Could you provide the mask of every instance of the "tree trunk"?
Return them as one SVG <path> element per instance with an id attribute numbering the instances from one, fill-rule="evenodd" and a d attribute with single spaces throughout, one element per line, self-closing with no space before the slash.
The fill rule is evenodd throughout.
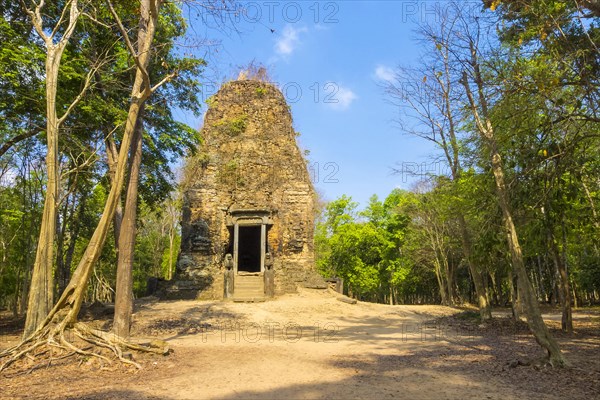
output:
<path id="1" fill-rule="evenodd" d="M 513 319 L 516 321 L 520 321 L 521 311 L 521 302 L 519 298 L 517 288 L 515 284 L 519 284 L 513 279 L 513 271 L 509 271 L 508 278 L 509 285 L 510 295 L 511 306 Z"/>
<path id="2" fill-rule="evenodd" d="M 161 2 L 160 0 L 143 0 L 142 4 L 141 29 L 146 30 L 146 40 L 139 44 L 140 51 L 137 60 L 136 76 L 132 89 L 132 94 L 117 164 L 115 178 L 108 194 L 104 209 L 97 226 L 75 271 L 69 284 L 52 310 L 42 324 L 47 325 L 60 311 L 60 317 L 54 330 L 58 332 L 62 331 L 68 326 L 72 326 L 76 321 L 93 268 L 100 254 L 108 234 L 110 223 L 113 218 L 120 199 L 127 166 L 128 152 L 141 106 L 152 93 L 143 83 L 149 79 L 145 70 L 148 64 L 151 44 L 156 27 L 158 12 Z"/>
<path id="3" fill-rule="evenodd" d="M 557 244 L 551 219 L 551 211 L 547 205 L 547 210 L 545 210 L 546 221 L 547 239 L 555 268 L 555 273 L 557 277 L 559 298 L 562 311 L 561 328 L 564 332 L 571 333 L 573 332 L 573 328 L 571 302 L 571 295 L 568 275 L 565 260 L 561 255 Z M 567 250 L 563 249 L 563 253 Z"/>
<path id="4" fill-rule="evenodd" d="M 452 283 L 451 272 L 448 260 L 448 258 L 447 253 L 446 255 L 442 255 L 441 258 L 444 268 L 444 274 L 446 277 L 447 304 L 449 306 L 453 306 L 454 304 L 454 297 L 452 289 Z"/>
<path id="5" fill-rule="evenodd" d="M 551 243 L 554 261 L 559 279 L 559 294 L 562 311 L 561 329 L 565 332 L 569 333 L 573 333 L 572 311 L 571 306 L 571 295 L 570 288 L 566 266 L 562 257 L 560 256 L 558 247 L 555 241 L 551 239 Z"/>
<path id="6" fill-rule="evenodd" d="M 447 42 L 443 53 L 443 61 L 444 73 L 440 76 L 435 76 L 443 93 L 443 100 L 445 107 L 445 115 L 448 121 L 448 140 L 442 135 L 443 148 L 451 171 L 453 182 L 459 183 L 462 172 L 462 165 L 460 157 L 461 152 L 459 143 L 456 133 L 456 127 L 453 110 L 451 95 L 451 88 L 454 84 L 451 77 L 450 54 L 450 49 Z M 470 235 L 463 212 L 458 211 L 457 214 L 461 235 L 461 239 L 463 254 L 466 260 L 471 277 L 474 283 L 480 315 L 482 321 L 490 320 L 492 317 L 491 309 L 485 288 L 481 272 L 474 262 L 472 256 L 472 247 Z"/>
<path id="7" fill-rule="evenodd" d="M 55 285 L 56 295 L 60 295 L 66 284 L 62 285 L 64 281 L 65 270 L 64 261 L 64 244 L 68 222 L 67 222 L 69 211 L 70 196 L 67 196 L 61 211 L 60 216 L 57 220 L 56 229 L 56 254 L 55 281 L 57 281 L 57 285 Z"/>
<path id="8" fill-rule="evenodd" d="M 64 46 L 57 46 L 47 42 L 46 75 L 46 92 L 47 124 L 46 128 L 47 144 L 46 164 L 47 174 L 47 185 L 39 237 L 29 293 L 27 312 L 23 338 L 27 337 L 38 328 L 48 314 L 53 305 L 54 287 L 53 272 L 54 250 L 54 241 L 56 232 L 58 184 L 58 119 L 56 111 L 56 100 L 60 62 Z"/>
<path id="9" fill-rule="evenodd" d="M 539 279 L 539 283 L 541 296 L 541 300 L 545 302 L 547 301 L 547 295 L 544 283 L 544 276 L 542 272 L 542 267 L 541 258 L 539 254 L 538 254 L 536 258 L 537 260 L 538 273 Z"/>
<path id="10" fill-rule="evenodd" d="M 114 139 L 110 135 L 106 141 L 106 146 L 107 160 L 109 169 L 109 173 L 111 184 L 114 183 L 115 179 L 118 156 L 118 151 Z M 113 221 L 114 238 L 115 242 L 115 249 L 118 260 L 119 248 L 119 237 L 123 215 L 123 211 L 121 202 L 119 200 L 115 213 Z"/>
<path id="11" fill-rule="evenodd" d="M 44 5 L 42 1 L 38 4 L 34 3 L 35 9 L 31 9 L 24 5 L 24 10 L 29 17 L 34 30 L 44 42 L 46 49 L 45 71 L 46 99 L 46 111 L 47 121 L 46 125 L 47 147 L 46 161 L 47 179 L 47 185 L 39 237 L 29 293 L 27 313 L 23 337 L 27 337 L 39 327 L 45 319 L 53 305 L 54 299 L 54 281 L 53 276 L 54 246 L 57 212 L 58 180 L 58 149 L 59 127 L 72 107 L 68 108 L 60 119 L 58 116 L 56 103 L 59 69 L 63 53 L 76 27 L 78 19 L 81 13 L 78 8 L 78 0 L 72 0 L 69 5 L 68 18 L 60 18 L 53 30 L 45 26 L 41 10 Z M 58 41 L 55 36 L 62 23 L 66 24 Z"/>
<path id="12" fill-rule="evenodd" d="M 501 159 L 496 147 L 495 141 L 492 135 L 488 135 L 489 146 L 491 151 L 492 163 L 493 172 L 496 180 L 496 187 L 503 216 L 505 228 L 508 233 L 508 245 L 510 250 L 512 263 L 518 278 L 518 289 L 522 300 L 524 304 L 528 323 L 530 328 L 533 332 L 537 342 L 547 350 L 550 359 L 553 365 L 565 365 L 566 361 L 560 350 L 558 343 L 551 335 L 544 322 L 540 311 L 538 301 L 528 278 L 516 229 L 512 217 L 512 213 L 509 207 L 508 196 L 507 190 L 504 181 L 504 173 L 502 168 Z"/>
<path id="13" fill-rule="evenodd" d="M 574 280 L 572 286 L 571 284 L 572 289 L 573 301 L 574 302 L 573 307 L 574 309 L 578 309 L 579 305 L 579 303 L 577 293 L 577 286 Z"/>
<path id="14" fill-rule="evenodd" d="M 142 104 L 136 117 L 130 152 L 129 180 L 127 190 L 126 197 L 118 239 L 118 259 L 116 283 L 116 291 L 114 321 L 113 330 L 116 335 L 125 338 L 129 337 L 133 307 L 133 268 L 136 233 L 137 203 L 139 180 L 139 176 L 142 154 L 143 129 L 142 116 L 145 106 Z M 142 51 L 149 33 L 142 24 L 137 34 L 138 54 Z M 141 13 L 142 19 L 147 19 L 151 13 L 149 8 L 153 5 L 147 1 L 141 4 Z M 142 85 L 141 90 L 151 89 Z"/>
<path id="15" fill-rule="evenodd" d="M 125 338 L 129 337 L 133 307 L 133 276 L 132 276 L 136 235 L 137 201 L 138 196 L 139 176 L 142 154 L 143 125 L 141 116 L 143 112 L 143 107 L 138 116 L 130 153 L 130 166 L 129 179 L 122 222 L 119 235 L 119 247 L 116 284 L 116 291 L 114 321 L 113 329 L 116 335 Z"/>
<path id="16" fill-rule="evenodd" d="M 78 237 L 81 226 L 81 222 L 84 214 L 87 202 L 87 198 L 85 195 L 81 197 L 77 212 L 79 214 L 76 218 L 80 221 L 74 224 L 73 231 L 69 240 L 69 244 L 66 252 L 64 264 L 64 274 L 65 272 L 64 280 L 61 284 L 59 294 L 63 292 L 67 285 L 70 279 L 70 273 Z"/>
<path id="17" fill-rule="evenodd" d="M 563 281 L 563 289 L 565 293 L 565 303 L 563 307 L 562 322 L 562 329 L 569 333 L 573 333 L 573 325 L 571 301 L 570 278 L 568 272 L 568 266 L 567 253 L 568 249 L 566 228 L 565 224 L 564 211 L 561 215 L 562 239 L 563 249 L 562 253 L 560 274 Z M 575 301 L 576 303 L 576 299 L 574 295 Z"/>
<path id="18" fill-rule="evenodd" d="M 168 269 L 166 273 L 165 279 L 170 280 L 172 279 L 172 275 L 174 255 L 174 249 L 175 233 L 176 235 L 175 229 L 171 226 L 169 230 L 169 252 L 168 265 Z"/>
<path id="19" fill-rule="evenodd" d="M 441 268 L 438 255 L 436 254 L 434 262 L 434 269 L 439 288 L 439 292 L 441 297 L 441 305 L 448 305 L 447 295 L 447 291 L 445 281 L 443 277 L 442 268 Z"/>
<path id="20" fill-rule="evenodd" d="M 547 350 L 549 359 L 552 364 L 558 366 L 563 366 L 567 364 L 566 360 L 560 350 L 558 343 L 550 333 L 542 318 L 538 301 L 528 278 L 517 233 L 509 203 L 509 193 L 506 187 L 503 167 L 501 158 L 494 133 L 493 126 L 489 117 L 487 102 L 484 94 L 483 79 L 480 72 L 476 49 L 471 47 L 472 64 L 475 82 L 477 86 L 478 96 L 483 118 L 480 115 L 472 93 L 470 89 L 467 73 L 463 72 L 461 82 L 465 88 L 470 108 L 480 135 L 484 141 L 490 154 L 492 170 L 495 179 L 498 202 L 502 212 L 504 225 L 507 233 L 507 240 L 510 251 L 512 264 L 518 280 L 518 289 L 525 307 L 528 324 L 538 343 Z"/>
<path id="21" fill-rule="evenodd" d="M 490 305 L 494 305 L 498 306 L 500 303 L 500 298 L 499 293 L 497 289 L 498 285 L 497 284 L 496 273 L 494 272 L 495 273 L 490 273 L 491 283 L 490 287 L 492 292 L 490 296 Z"/>
<path id="22" fill-rule="evenodd" d="M 480 271 L 474 263 L 471 252 L 471 242 L 470 237 L 464 216 L 461 214 L 458 215 L 461 232 L 461 238 L 463 250 L 468 266 L 474 285 L 479 307 L 480 317 L 482 321 L 490 320 L 492 318 L 491 309 L 485 288 L 483 277 Z"/>

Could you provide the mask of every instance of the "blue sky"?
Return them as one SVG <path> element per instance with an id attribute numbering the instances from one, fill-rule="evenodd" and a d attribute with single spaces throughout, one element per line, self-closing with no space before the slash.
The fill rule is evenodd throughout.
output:
<path id="1" fill-rule="evenodd" d="M 427 142 L 404 134 L 397 126 L 398 110 L 387 102 L 382 84 L 392 77 L 395 66 L 414 64 L 420 50 L 414 34 L 417 22 L 431 17 L 432 1 L 298 1 L 284 2 L 268 1 L 242 2 L 246 14 L 229 14 L 228 27 L 234 24 L 238 32 L 227 29 L 215 30 L 198 20 L 192 22 L 195 33 L 218 42 L 206 55 L 209 63 L 208 75 L 213 82 L 206 85 L 204 97 L 211 96 L 222 82 L 236 77 L 240 67 L 252 62 L 265 64 L 272 78 L 282 90 L 291 107 L 296 131 L 300 132 L 299 145 L 310 152 L 309 158 L 317 189 L 327 201 L 347 193 L 363 207 L 373 193 L 382 199 L 395 187 L 409 188 L 414 179 L 392 173 L 392 167 L 400 168 L 403 163 L 428 163 L 434 150 Z M 184 116 L 188 123 L 199 126 L 201 121 Z"/>

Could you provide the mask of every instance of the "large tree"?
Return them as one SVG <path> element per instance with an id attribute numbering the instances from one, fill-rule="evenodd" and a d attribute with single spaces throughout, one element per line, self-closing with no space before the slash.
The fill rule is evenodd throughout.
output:
<path id="1" fill-rule="evenodd" d="M 530 282 L 522 251 L 521 238 L 518 233 L 513 201 L 514 193 L 507 181 L 507 168 L 503 161 L 503 149 L 499 126 L 503 121 L 494 114 L 504 98 L 511 95 L 510 90 L 503 91 L 502 81 L 497 69 L 499 62 L 507 60 L 508 55 L 504 53 L 495 32 L 495 24 L 486 13 L 452 2 L 436 8 L 438 27 L 426 31 L 431 50 L 436 55 L 425 58 L 421 69 L 423 85 L 425 94 L 410 104 L 428 131 L 420 134 L 439 143 L 450 166 L 451 178 L 460 180 L 462 172 L 459 147 L 467 150 L 474 149 L 471 155 L 477 162 L 477 166 L 489 171 L 495 183 L 496 200 L 502 216 L 504 232 L 513 270 L 517 277 L 517 285 L 530 328 L 540 345 L 547 350 L 551 364 L 563 366 L 566 362 L 557 343 L 545 325 L 539 309 L 538 300 Z M 467 260 L 473 258 L 470 241 L 463 240 L 463 249 Z M 467 140 L 461 145 L 455 138 L 460 130 Z M 469 237 L 462 228 L 463 239 Z M 483 294 L 485 287 L 477 292 Z M 465 226 L 465 219 L 460 225 Z"/>
<path id="2" fill-rule="evenodd" d="M 563 366 L 567 363 L 556 340 L 550 333 L 542 318 L 537 298 L 530 281 L 525 265 L 518 233 L 516 227 L 510 202 L 511 192 L 507 185 L 505 169 L 502 159 L 491 111 L 494 99 L 493 91 L 487 83 L 489 76 L 484 76 L 486 67 L 481 58 L 490 57 L 494 55 L 486 52 L 483 36 L 489 33 L 492 25 L 486 25 L 479 16 L 461 12 L 455 5 L 454 12 L 457 23 L 455 45 L 458 50 L 457 65 L 462 71 L 460 82 L 464 88 L 467 106 L 475 125 L 475 131 L 482 139 L 486 154 L 491 164 L 491 169 L 496 185 L 497 199 L 502 213 L 508 247 L 510 251 L 512 266 L 518 278 L 518 289 L 523 301 L 528 324 L 538 342 L 548 353 L 549 362 L 556 366 Z"/>
<path id="3" fill-rule="evenodd" d="M 498 0 L 483 2 L 502 19 L 500 38 L 505 46 L 509 47 L 518 60 L 516 74 L 509 78 L 513 99 L 506 102 L 519 102 L 519 95 L 527 99 L 521 103 L 531 110 L 530 116 L 541 115 L 533 129 L 541 139 L 537 151 L 545 160 L 543 168 L 536 168 L 546 186 L 537 191 L 545 196 L 538 201 L 545 206 L 540 210 L 544 221 L 543 235 L 546 239 L 560 284 L 559 295 L 563 312 L 562 329 L 568 332 L 572 331 L 570 279 L 568 269 L 568 245 L 567 238 L 570 224 L 565 221 L 565 216 L 574 205 L 572 201 L 567 201 L 563 195 L 571 185 L 565 185 L 575 176 L 581 176 L 582 186 L 577 190 L 585 193 L 592 212 L 595 206 L 593 197 L 587 195 L 590 191 L 578 165 L 587 164 L 579 149 L 589 146 L 595 139 L 600 121 L 599 75 L 600 67 L 600 30 L 598 26 L 600 15 L 597 1 L 576 0 L 567 2 L 555 0 Z"/>
<path id="4" fill-rule="evenodd" d="M 56 229 L 59 178 L 58 173 L 58 152 L 59 130 L 73 108 L 79 101 L 89 86 L 89 79 L 81 94 L 76 97 L 68 108 L 60 116 L 57 107 L 58 77 L 63 54 L 75 30 L 81 14 L 77 0 L 66 1 L 56 21 L 48 21 L 43 12 L 45 4 L 43 0 L 38 3 L 32 2 L 28 4 L 24 3 L 24 9 L 28 16 L 36 34 L 42 42 L 46 52 L 45 63 L 46 109 L 46 139 L 47 143 L 46 164 L 47 180 L 44 206 L 36 255 L 31 283 L 24 334 L 24 339 L 34 332 L 45 319 L 53 305 L 54 285 L 53 273 L 54 251 L 54 244 Z"/>
<path id="5" fill-rule="evenodd" d="M 434 25 L 423 23 L 419 30 L 420 40 L 431 50 L 421 60 L 421 66 L 414 68 L 398 68 L 394 80 L 387 84 L 386 91 L 393 100 L 404 112 L 401 128 L 408 133 L 433 143 L 443 153 L 442 160 L 448 166 L 449 174 L 455 186 L 460 184 L 464 168 L 464 148 L 460 137 L 466 133 L 461 130 L 461 104 L 456 102 L 460 95 L 461 89 L 456 80 L 453 62 L 452 38 L 455 21 L 444 14 L 443 7 L 437 5 L 438 23 Z M 473 240 L 464 213 L 459 204 L 455 202 L 454 210 L 459 227 L 463 254 L 475 287 L 481 321 L 492 319 L 491 308 L 484 280 L 484 273 L 481 266 L 476 265 L 473 255 Z M 444 298 L 446 303 L 452 303 L 451 287 L 441 282 L 446 288 Z"/>
<path id="6" fill-rule="evenodd" d="M 193 152 L 197 144 L 198 135 L 196 131 L 174 121 L 171 108 L 176 106 L 181 109 L 191 111 L 197 115 L 200 107 L 198 77 L 203 61 L 179 56 L 174 52 L 174 41 L 186 33 L 186 24 L 179 9 L 174 4 L 164 4 L 163 22 L 157 31 L 151 60 L 147 67 L 149 75 L 158 79 L 171 71 L 177 71 L 170 83 L 161 87 L 139 114 L 130 154 L 126 195 L 122 214 L 117 214 L 115 220 L 115 233 L 117 233 L 117 277 L 116 281 L 114 330 L 117 335 L 125 337 L 129 336 L 133 303 L 133 272 L 137 217 L 138 192 L 142 189 L 148 204 L 159 203 L 170 193 L 171 186 L 168 182 L 171 171 L 162 169 L 170 162 L 169 152 L 173 155 L 182 156 L 186 151 Z M 144 42 L 144 31 L 138 31 L 137 44 Z M 142 157 L 143 143 L 148 151 L 146 156 Z M 121 35 L 127 35 L 126 31 L 121 31 Z M 141 184 L 143 179 L 147 180 L 146 184 Z M 118 19 L 116 11 L 113 16 Z"/>
<path id="7" fill-rule="evenodd" d="M 1 368 L 4 368 L 27 353 L 42 346 L 57 344 L 67 350 L 88 355 L 97 355 L 78 348 L 68 341 L 64 334 L 65 330 L 71 328 L 80 337 L 88 340 L 95 344 L 101 342 L 112 350 L 123 362 L 134 363 L 122 357 L 120 346 L 128 346 L 127 342 L 117 336 L 112 337 L 93 330 L 84 325 L 77 323 L 77 318 L 94 265 L 98 258 L 108 235 L 110 225 L 120 198 L 126 173 L 128 156 L 140 111 L 147 99 L 163 85 L 175 76 L 175 71 L 165 75 L 157 82 L 153 83 L 147 69 L 150 61 L 155 32 L 158 26 L 162 0 L 142 0 L 139 12 L 139 30 L 144 32 L 142 41 L 135 46 L 127 34 L 123 34 L 123 40 L 134 61 L 135 79 L 131 89 L 130 103 L 119 150 L 115 174 L 106 201 L 102 215 L 81 259 L 69 283 L 53 308 L 39 326 L 18 345 L 1 353 L 8 358 Z M 122 33 L 128 31 L 119 17 L 117 12 L 113 10 L 114 21 Z M 71 2 L 71 15 L 78 15 L 78 11 Z M 112 3 L 107 2 L 110 8 L 114 10 Z M 129 344 L 130 347 L 139 348 L 139 346 Z"/>

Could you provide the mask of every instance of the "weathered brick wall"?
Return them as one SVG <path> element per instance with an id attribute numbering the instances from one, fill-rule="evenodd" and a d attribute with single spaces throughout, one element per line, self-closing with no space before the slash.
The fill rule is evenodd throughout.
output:
<path id="1" fill-rule="evenodd" d="M 306 162 L 297 146 L 290 111 L 281 92 L 271 84 L 253 80 L 242 80 L 226 83 L 210 100 L 201 135 L 204 141 L 191 173 L 192 181 L 185 194 L 182 227 L 182 246 L 174 280 L 166 288 L 168 297 L 193 297 L 218 299 L 223 297 L 224 255 L 230 251 L 230 232 L 227 226 L 229 211 L 237 209 L 269 210 L 272 223 L 268 233 L 268 246 L 273 258 L 276 294 L 292 292 L 299 286 L 321 286 L 323 282 L 314 270 L 314 210 L 315 194 L 307 169 Z"/>

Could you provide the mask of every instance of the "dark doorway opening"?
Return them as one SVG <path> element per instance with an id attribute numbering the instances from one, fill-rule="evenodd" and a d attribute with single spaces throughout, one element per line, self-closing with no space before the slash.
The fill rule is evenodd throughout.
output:
<path id="1" fill-rule="evenodd" d="M 261 272 L 261 225 L 257 226 L 239 226 L 238 251 L 238 271 L 251 272 Z"/>

